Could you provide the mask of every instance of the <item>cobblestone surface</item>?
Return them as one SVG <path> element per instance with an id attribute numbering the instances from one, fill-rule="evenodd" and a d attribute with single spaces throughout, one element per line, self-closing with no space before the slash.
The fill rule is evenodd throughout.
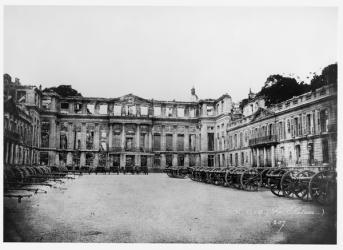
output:
<path id="1" fill-rule="evenodd" d="M 336 239 L 335 211 L 331 208 L 323 207 L 310 203 L 277 197 L 267 190 L 262 190 L 258 192 L 248 192 L 191 181 L 190 179 L 172 179 L 163 174 L 151 174 L 147 176 L 141 175 L 86 175 L 78 177 L 74 180 L 68 180 L 63 184 L 56 184 L 59 188 L 51 188 L 45 187 L 47 194 L 37 194 L 28 199 L 23 199 L 20 204 L 14 199 L 5 198 L 4 203 L 5 222 L 4 235 L 4 241 L 85 242 L 151 242 L 168 243 L 172 242 L 185 243 L 334 243 Z"/>

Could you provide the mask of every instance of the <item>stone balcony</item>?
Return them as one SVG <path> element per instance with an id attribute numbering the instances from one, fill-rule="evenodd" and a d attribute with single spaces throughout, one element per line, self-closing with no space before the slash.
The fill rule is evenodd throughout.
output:
<path id="1" fill-rule="evenodd" d="M 278 139 L 276 135 L 268 135 L 270 136 L 266 136 L 250 139 L 249 142 L 249 146 L 251 147 L 263 145 L 267 145 L 274 144 L 278 143 Z"/>

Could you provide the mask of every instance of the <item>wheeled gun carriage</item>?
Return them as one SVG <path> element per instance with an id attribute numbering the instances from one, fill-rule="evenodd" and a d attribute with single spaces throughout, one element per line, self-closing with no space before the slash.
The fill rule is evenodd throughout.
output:
<path id="1" fill-rule="evenodd" d="M 46 193 L 46 191 L 36 187 L 39 186 L 47 186 L 52 187 L 54 186 L 46 181 L 50 180 L 51 181 L 63 183 L 62 179 L 75 179 L 72 177 L 66 176 L 68 172 L 67 167 L 59 167 L 37 166 L 10 166 L 4 169 L 4 197 L 17 198 L 19 203 L 23 197 L 31 197 L 31 194 L 22 194 L 14 193 L 12 192 L 25 191 L 31 191 L 35 193 Z"/>
<path id="2" fill-rule="evenodd" d="M 301 168 L 282 168 L 270 170 L 266 175 L 268 182 L 268 186 L 273 194 L 280 197 L 293 198 L 298 198 L 304 201 L 314 201 L 323 205 L 327 205 L 335 203 L 336 199 L 336 171 L 328 167 L 312 167 L 307 169 Z"/>
<path id="3" fill-rule="evenodd" d="M 189 175 L 192 180 L 211 184 L 224 186 L 231 187 L 248 191 L 257 191 L 261 185 L 261 173 L 257 169 L 251 168 L 236 167 L 224 168 L 202 167 L 192 168 Z"/>
<path id="4" fill-rule="evenodd" d="M 186 177 L 190 172 L 188 168 L 182 167 L 167 167 L 162 171 L 166 173 L 167 173 L 168 176 L 172 178 L 186 178 Z"/>

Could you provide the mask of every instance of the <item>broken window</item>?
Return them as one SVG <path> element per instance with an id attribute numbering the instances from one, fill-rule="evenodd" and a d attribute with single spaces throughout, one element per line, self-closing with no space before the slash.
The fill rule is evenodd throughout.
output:
<path id="1" fill-rule="evenodd" d="M 95 105 L 93 104 L 87 104 L 87 114 L 94 114 L 95 109 Z"/>
<path id="2" fill-rule="evenodd" d="M 209 167 L 213 167 L 214 165 L 214 155 L 208 155 L 208 165 Z"/>
<path id="3" fill-rule="evenodd" d="M 81 114 L 82 112 L 82 104 L 80 103 L 75 103 L 74 106 L 74 110 L 76 114 Z"/>
<path id="4" fill-rule="evenodd" d="M 63 122 L 61 123 L 60 134 L 60 149 L 67 149 L 68 145 L 68 136 L 67 138 L 68 130 L 68 124 L 67 122 Z"/>
<path id="5" fill-rule="evenodd" d="M 171 134 L 167 134 L 166 137 L 166 150 L 168 151 L 172 151 L 173 149 L 173 135 Z"/>
<path id="6" fill-rule="evenodd" d="M 207 106 L 207 114 L 208 116 L 212 116 L 213 114 L 213 107 L 211 106 Z"/>
<path id="7" fill-rule="evenodd" d="M 94 125 L 92 124 L 88 124 L 86 130 L 86 149 L 93 149 L 94 143 Z"/>
<path id="8" fill-rule="evenodd" d="M 156 167 L 160 167 L 161 165 L 161 159 L 160 155 L 154 155 L 154 166 Z"/>
<path id="9" fill-rule="evenodd" d="M 173 115 L 173 108 L 171 107 L 167 107 L 167 117 L 172 117 Z"/>
<path id="10" fill-rule="evenodd" d="M 108 106 L 107 104 L 100 104 L 99 107 L 99 114 L 106 115 L 107 114 Z"/>
<path id="11" fill-rule="evenodd" d="M 94 156 L 94 154 L 92 153 L 87 152 L 86 155 L 86 166 L 93 166 Z"/>
<path id="12" fill-rule="evenodd" d="M 189 150 L 191 151 L 195 151 L 196 149 L 196 135 L 194 134 L 190 134 L 189 137 Z"/>
<path id="13" fill-rule="evenodd" d="M 329 123 L 328 116 L 328 111 L 326 108 L 325 110 L 321 110 L 320 113 L 320 121 L 321 131 L 324 132 L 328 132 L 328 121 Z"/>
<path id="14" fill-rule="evenodd" d="M 74 166 L 76 170 L 78 170 L 80 166 L 80 152 L 74 152 L 73 155 L 73 166 Z"/>
<path id="15" fill-rule="evenodd" d="M 172 160 L 173 156 L 171 154 L 167 154 L 166 157 L 166 165 L 169 167 L 173 166 L 172 165 Z"/>
<path id="16" fill-rule="evenodd" d="M 65 102 L 63 102 L 60 104 L 61 110 L 62 113 L 67 113 L 69 110 L 69 103 Z"/>
<path id="17" fill-rule="evenodd" d="M 148 114 L 148 107 L 146 106 L 141 106 L 141 116 L 147 116 Z"/>
<path id="18" fill-rule="evenodd" d="M 134 106 L 126 106 L 127 113 L 125 113 L 129 116 L 135 116 L 136 114 L 136 107 Z"/>
<path id="19" fill-rule="evenodd" d="M 181 107 L 180 107 L 178 108 L 177 109 L 177 117 L 184 117 L 185 115 L 185 109 Z"/>
<path id="20" fill-rule="evenodd" d="M 106 165 L 106 153 L 104 152 L 100 152 L 99 155 L 99 166 L 105 167 Z"/>
<path id="21" fill-rule="evenodd" d="M 179 154 L 177 158 L 177 162 L 178 166 L 184 166 L 184 155 L 183 154 Z"/>
<path id="22" fill-rule="evenodd" d="M 100 128 L 100 144 L 99 142 L 100 146 L 100 151 L 107 151 L 107 127 L 105 125 L 101 125 Z"/>
<path id="23" fill-rule="evenodd" d="M 121 114 L 122 107 L 119 105 L 114 105 L 113 110 L 114 115 L 116 116 L 120 116 Z"/>
<path id="24" fill-rule="evenodd" d="M 76 124 L 78 125 L 75 125 L 74 132 L 74 149 L 76 149 L 80 150 L 81 148 L 81 128 L 80 124 Z"/>
<path id="25" fill-rule="evenodd" d="M 42 105 L 43 109 L 50 110 L 51 106 L 51 98 L 49 97 L 45 97 L 42 101 Z"/>
<path id="26" fill-rule="evenodd" d="M 214 133 L 208 133 L 208 151 L 213 151 L 214 149 Z"/>
<path id="27" fill-rule="evenodd" d="M 189 108 L 189 116 L 191 117 L 195 117 L 195 109 L 193 108 Z"/>
<path id="28" fill-rule="evenodd" d="M 60 166 L 64 166 L 65 168 L 67 161 L 67 153 L 65 152 L 60 152 L 59 155 L 59 162 Z"/>
<path id="29" fill-rule="evenodd" d="M 196 161 L 195 156 L 196 155 L 193 154 L 189 155 L 189 166 L 192 167 L 196 165 Z"/>
<path id="30" fill-rule="evenodd" d="M 20 103 L 26 103 L 26 91 L 17 91 L 17 102 Z"/>
<path id="31" fill-rule="evenodd" d="M 48 121 L 42 121 L 41 124 L 41 146 L 44 147 L 48 148 L 49 146 L 49 140 L 50 126 L 50 122 Z"/>
<path id="32" fill-rule="evenodd" d="M 48 152 L 40 152 L 40 165 L 44 165 L 47 166 L 48 164 L 49 159 L 48 154 Z"/>

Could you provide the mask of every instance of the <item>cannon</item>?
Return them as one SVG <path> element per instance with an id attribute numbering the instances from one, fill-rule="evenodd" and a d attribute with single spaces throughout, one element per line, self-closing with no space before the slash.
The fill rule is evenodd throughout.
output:
<path id="1" fill-rule="evenodd" d="M 172 178 L 186 178 L 186 177 L 189 173 L 189 169 L 184 167 L 166 167 L 164 170 L 165 174 L 166 172 L 168 176 Z"/>
<path id="2" fill-rule="evenodd" d="M 233 187 L 247 191 L 257 191 L 261 185 L 261 177 L 260 172 L 256 169 L 252 168 L 236 167 L 230 167 L 226 172 L 225 178 L 226 184 L 226 186 Z"/>
<path id="3" fill-rule="evenodd" d="M 337 175 L 336 171 L 332 170 L 325 170 L 318 173 L 313 176 L 312 177 L 309 183 L 309 191 L 311 196 L 314 201 L 318 203 L 323 205 L 327 205 L 336 204 L 337 194 L 337 181 L 336 179 Z"/>
<path id="4" fill-rule="evenodd" d="M 289 171 L 289 169 L 283 168 L 274 168 L 276 169 L 272 169 L 266 173 L 267 183 L 267 185 L 272 193 L 277 196 L 279 197 L 283 197 L 284 196 L 281 185 L 281 180 L 284 174 Z"/>

